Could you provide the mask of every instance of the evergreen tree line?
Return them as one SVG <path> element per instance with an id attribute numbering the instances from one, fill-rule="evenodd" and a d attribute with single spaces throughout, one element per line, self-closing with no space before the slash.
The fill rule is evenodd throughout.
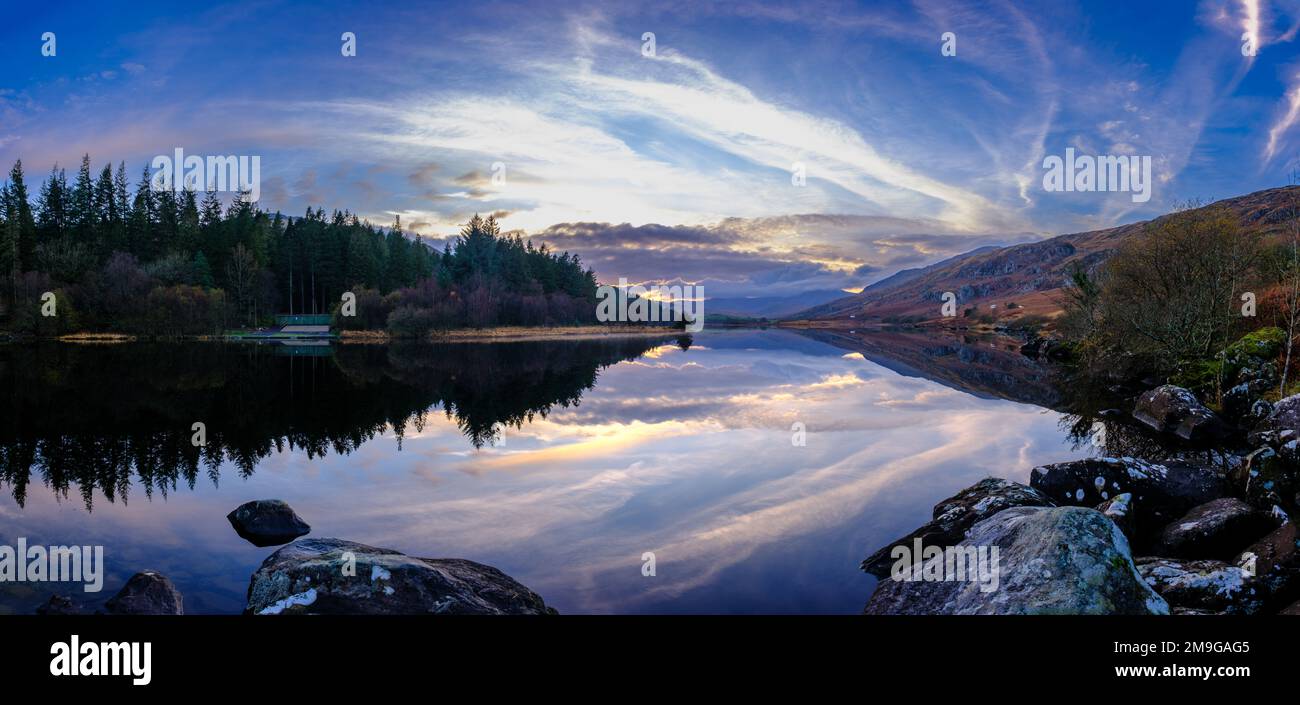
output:
<path id="1" fill-rule="evenodd" d="M 553 253 L 517 236 L 503 236 L 495 219 L 474 217 L 442 252 L 402 233 L 399 215 L 392 228 L 379 228 L 349 212 L 308 208 L 301 218 L 263 211 L 242 192 L 226 207 L 216 192 L 153 190 L 146 167 L 134 189 L 129 187 L 124 162 L 94 172 L 87 154 L 72 182 L 57 164 L 33 196 L 19 159 L 0 192 L 0 323 L 10 332 L 52 335 L 86 330 L 167 336 L 212 334 L 227 328 L 265 326 L 278 313 L 337 314 L 345 291 L 357 295 L 358 316 L 337 318 L 347 328 L 387 329 L 398 334 L 416 334 L 440 327 L 587 323 L 594 320 L 596 278 L 575 255 Z M 54 292 L 54 316 L 41 315 L 47 292 Z"/>

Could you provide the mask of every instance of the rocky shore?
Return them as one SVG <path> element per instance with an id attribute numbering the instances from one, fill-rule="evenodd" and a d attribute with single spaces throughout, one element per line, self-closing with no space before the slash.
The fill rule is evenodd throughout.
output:
<path id="1" fill-rule="evenodd" d="M 232 511 L 226 518 L 238 535 L 258 547 L 284 545 L 266 558 L 250 579 L 244 615 L 348 614 L 391 615 L 540 615 L 557 614 L 539 595 L 496 568 L 464 559 L 411 557 L 397 551 L 334 538 L 303 538 L 311 528 L 286 502 L 274 499 L 250 501 Z M 125 615 L 184 615 L 182 594 L 167 577 L 155 571 L 145 571 L 132 576 L 123 588 L 96 611 L 73 596 L 55 595 L 35 610 L 38 615 L 108 614 Z"/>
<path id="2" fill-rule="evenodd" d="M 1148 389 L 1133 400 L 1131 409 L 1113 409 L 1105 416 L 1176 444 L 1197 444 L 1201 452 L 1172 453 L 1170 458 L 1102 457 L 1034 467 L 1028 485 L 988 478 L 935 505 L 931 522 L 877 550 L 863 561 L 862 569 L 881 579 L 863 611 L 871 614 L 1300 614 L 1300 538 L 1294 518 L 1300 506 L 1300 393 L 1271 403 L 1264 396 L 1278 387 L 1273 350 L 1249 336 L 1220 356 L 1232 386 L 1223 394 L 1220 414 L 1210 409 L 1190 389 L 1168 384 Z M 981 550 L 996 559 L 976 565 L 971 561 Z M 1038 343 L 1029 353 L 1044 355 L 1051 344 Z M 997 572 L 972 578 L 974 567 Z"/>

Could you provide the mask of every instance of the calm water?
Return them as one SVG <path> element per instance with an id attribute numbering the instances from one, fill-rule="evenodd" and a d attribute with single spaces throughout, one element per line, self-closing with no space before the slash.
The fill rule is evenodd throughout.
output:
<path id="1" fill-rule="evenodd" d="M 461 557 L 495 565 L 530 587 L 563 613 L 848 613 L 860 611 L 875 583 L 856 566 L 870 551 L 927 520 L 933 503 L 989 475 L 1025 481 L 1032 466 L 1091 454 L 1069 440 L 1046 375 L 1004 343 L 896 334 L 808 334 L 771 330 L 706 332 L 690 339 L 448 345 L 341 346 L 312 351 L 215 344 L 84 346 L 57 344 L 0 346 L 0 375 L 8 400 L 0 412 L 0 543 L 99 544 L 106 548 L 105 600 L 133 573 L 149 567 L 169 575 L 184 595 L 188 613 L 241 612 L 249 576 L 274 548 L 256 548 L 236 536 L 224 515 L 246 500 L 277 497 L 290 503 L 320 537 L 340 537 L 427 557 Z M 0 585 L 0 612 L 30 613 L 50 592 L 48 584 Z M 193 422 L 205 423 L 208 441 L 201 454 L 190 442 Z M 642 553 L 656 553 L 657 576 L 642 576 Z M 806 427 L 806 445 L 792 444 L 796 421 Z"/>

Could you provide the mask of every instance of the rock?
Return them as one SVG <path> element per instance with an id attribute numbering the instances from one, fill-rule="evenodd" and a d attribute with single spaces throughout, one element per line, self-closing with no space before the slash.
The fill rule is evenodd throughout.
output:
<path id="1" fill-rule="evenodd" d="M 1132 413 L 1133 418 L 1156 431 L 1175 435 L 1186 440 L 1198 442 L 1223 440 L 1230 435 L 1230 429 L 1211 411 L 1202 405 L 1189 390 L 1173 385 L 1162 385 L 1143 394 L 1138 398 Z"/>
<path id="2" fill-rule="evenodd" d="M 1236 565 L 1243 566 L 1246 571 L 1253 574 L 1268 593 L 1275 604 L 1284 604 L 1300 594 L 1300 535 L 1294 522 L 1288 521 L 1243 551 L 1234 561 Z"/>
<path id="3" fill-rule="evenodd" d="M 1257 425 L 1268 418 L 1274 412 L 1274 406 L 1266 400 L 1259 399 L 1252 404 L 1248 413 L 1244 421 L 1251 423 L 1249 424 Z"/>
<path id="4" fill-rule="evenodd" d="M 1273 387 L 1271 381 L 1259 379 L 1241 382 L 1224 392 L 1222 400 L 1223 413 L 1226 418 L 1247 422 L 1252 425 L 1265 417 L 1271 408 L 1266 401 L 1258 398 L 1264 393 Z"/>
<path id="5" fill-rule="evenodd" d="M 413 558 L 396 551 L 333 538 L 300 539 L 271 554 L 251 577 L 246 614 L 277 614 L 554 614 L 538 595 L 496 568 L 465 560 Z"/>
<path id="6" fill-rule="evenodd" d="M 1111 520 L 1119 527 L 1131 544 L 1137 534 L 1136 520 L 1132 505 L 1132 493 L 1122 493 L 1112 497 L 1096 507 L 1098 511 Z"/>
<path id="7" fill-rule="evenodd" d="M 924 580 L 882 579 L 863 611 L 868 614 L 1169 614 L 1169 606 L 1137 575 L 1126 539 L 1115 523 L 1093 509 L 1074 507 L 1014 507 L 976 523 L 957 548 L 986 548 L 997 579 L 995 585 L 985 580 Z M 944 569 L 945 556 L 927 561 L 927 568 Z"/>
<path id="8" fill-rule="evenodd" d="M 961 541 L 972 525 L 1005 509 L 1018 506 L 1054 506 L 1050 499 L 1037 490 L 1021 484 L 997 478 L 988 478 L 935 505 L 933 509 L 932 520 L 918 529 L 878 550 L 861 563 L 862 570 L 882 578 L 888 576 L 895 559 L 890 556 L 895 546 L 912 547 L 918 537 L 925 546 L 952 546 Z"/>
<path id="9" fill-rule="evenodd" d="M 1300 393 L 1285 398 L 1274 404 L 1272 412 L 1265 422 L 1267 428 L 1276 431 L 1288 430 L 1300 432 Z"/>
<path id="10" fill-rule="evenodd" d="M 71 597 L 59 595 L 52 595 L 47 601 L 35 610 L 36 614 L 41 615 L 77 615 L 84 614 L 82 606 L 72 599 Z"/>
<path id="11" fill-rule="evenodd" d="M 132 576 L 121 590 L 105 603 L 104 610 L 107 614 L 122 615 L 183 615 L 183 597 L 170 580 L 165 576 L 154 571 L 143 571 Z"/>
<path id="12" fill-rule="evenodd" d="M 298 516 L 288 504 L 280 500 L 253 500 L 240 506 L 227 516 L 232 526 L 240 536 L 256 546 L 261 547 L 284 544 L 310 532 L 310 526 Z"/>
<path id="13" fill-rule="evenodd" d="M 1032 470 L 1030 484 L 1057 504 L 1093 507 L 1120 493 L 1132 492 L 1135 517 L 1138 527 L 1160 527 L 1181 516 L 1194 507 L 1226 495 L 1224 479 L 1214 469 L 1183 463 L 1156 464 L 1132 458 L 1102 458 L 1081 460 L 1040 466 Z"/>
<path id="14" fill-rule="evenodd" d="M 1180 560 L 1165 558 L 1140 558 L 1136 561 L 1137 569 L 1145 581 L 1173 607 L 1229 614 L 1256 614 L 1264 608 L 1266 593 L 1251 574 L 1237 566 L 1215 560 Z"/>
<path id="15" fill-rule="evenodd" d="M 1168 524 L 1161 533 L 1158 552 L 1162 555 L 1185 558 L 1220 559 L 1225 560 L 1237 555 L 1243 548 L 1275 528 L 1278 523 L 1270 514 L 1261 511 L 1236 498 L 1220 498 L 1194 508 L 1183 517 Z"/>
<path id="16" fill-rule="evenodd" d="M 1295 514 L 1298 508 L 1296 504 L 1296 493 L 1300 488 L 1300 466 L 1267 446 L 1256 450 L 1247 456 L 1245 470 L 1246 482 L 1243 492 L 1246 501 L 1258 509 L 1275 513 L 1284 513 L 1289 516 Z M 1294 439 L 1283 444 L 1287 455 L 1292 454 Z"/>

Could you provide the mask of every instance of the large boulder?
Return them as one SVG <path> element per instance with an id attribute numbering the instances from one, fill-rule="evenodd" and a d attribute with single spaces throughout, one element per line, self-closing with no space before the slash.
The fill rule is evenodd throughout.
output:
<path id="1" fill-rule="evenodd" d="M 104 604 L 104 613 L 116 615 L 184 615 L 182 595 L 167 577 L 155 571 L 143 571 L 132 576 L 121 590 Z"/>
<path id="2" fill-rule="evenodd" d="M 1266 604 L 1266 591 L 1256 584 L 1254 576 L 1241 567 L 1215 560 L 1180 560 L 1165 558 L 1139 558 L 1136 562 L 1137 570 L 1146 582 L 1174 608 L 1224 614 L 1254 614 L 1260 612 Z"/>
<path id="3" fill-rule="evenodd" d="M 955 545 L 963 539 L 967 530 L 977 522 L 1008 508 L 1020 506 L 1054 506 L 1042 492 L 1021 484 L 998 478 L 987 478 L 936 504 L 933 510 L 931 521 L 907 535 L 894 541 L 878 550 L 862 562 L 861 569 L 880 578 L 888 576 L 894 561 L 890 554 L 896 546 L 912 547 L 918 538 L 923 545 L 948 546 Z"/>
<path id="4" fill-rule="evenodd" d="M 1201 404 L 1190 390 L 1173 385 L 1162 385 L 1141 395 L 1135 404 L 1132 414 L 1133 418 L 1158 432 L 1172 434 L 1189 441 L 1197 442 L 1222 440 L 1230 435 L 1231 429 L 1210 410 Z"/>
<path id="5" fill-rule="evenodd" d="M 298 516 L 294 510 L 281 499 L 250 501 L 236 508 L 227 517 L 239 536 L 259 547 L 285 544 L 310 532 L 310 526 Z"/>
<path id="6" fill-rule="evenodd" d="M 863 611 L 868 614 L 1169 614 L 1169 606 L 1137 575 L 1126 539 L 1115 523 L 1093 509 L 1074 507 L 1017 507 L 1003 511 L 974 525 L 954 550 L 985 548 L 996 580 L 991 583 L 984 578 L 959 580 L 947 571 L 947 556 L 931 557 L 918 573 L 882 579 Z M 935 570 L 942 580 L 929 579 Z"/>
<path id="7" fill-rule="evenodd" d="M 1226 495 L 1226 488 L 1222 476 L 1212 468 L 1183 463 L 1153 463 L 1131 458 L 1101 458 L 1080 460 L 1041 466 L 1031 470 L 1030 484 L 1059 505 L 1094 507 L 1120 493 L 1133 493 L 1133 505 L 1138 525 L 1144 527 L 1160 527 L 1183 515 L 1192 508 Z"/>
<path id="8" fill-rule="evenodd" d="M 1169 523 L 1162 531 L 1157 552 L 1163 556 L 1225 560 L 1238 554 L 1243 548 L 1275 528 L 1278 523 L 1270 514 L 1259 510 L 1236 498 L 1220 498 L 1194 508 L 1181 518 Z"/>
<path id="9" fill-rule="evenodd" d="M 1254 575 L 1276 604 L 1283 604 L 1300 596 L 1300 534 L 1294 521 L 1287 521 L 1272 532 L 1247 548 L 1233 562 Z"/>
<path id="10" fill-rule="evenodd" d="M 246 613 L 266 615 L 291 614 L 543 614 L 555 612 L 545 605 L 541 597 L 496 568 L 466 560 L 414 558 L 392 550 L 331 538 L 297 540 L 270 555 L 250 579 Z"/>

